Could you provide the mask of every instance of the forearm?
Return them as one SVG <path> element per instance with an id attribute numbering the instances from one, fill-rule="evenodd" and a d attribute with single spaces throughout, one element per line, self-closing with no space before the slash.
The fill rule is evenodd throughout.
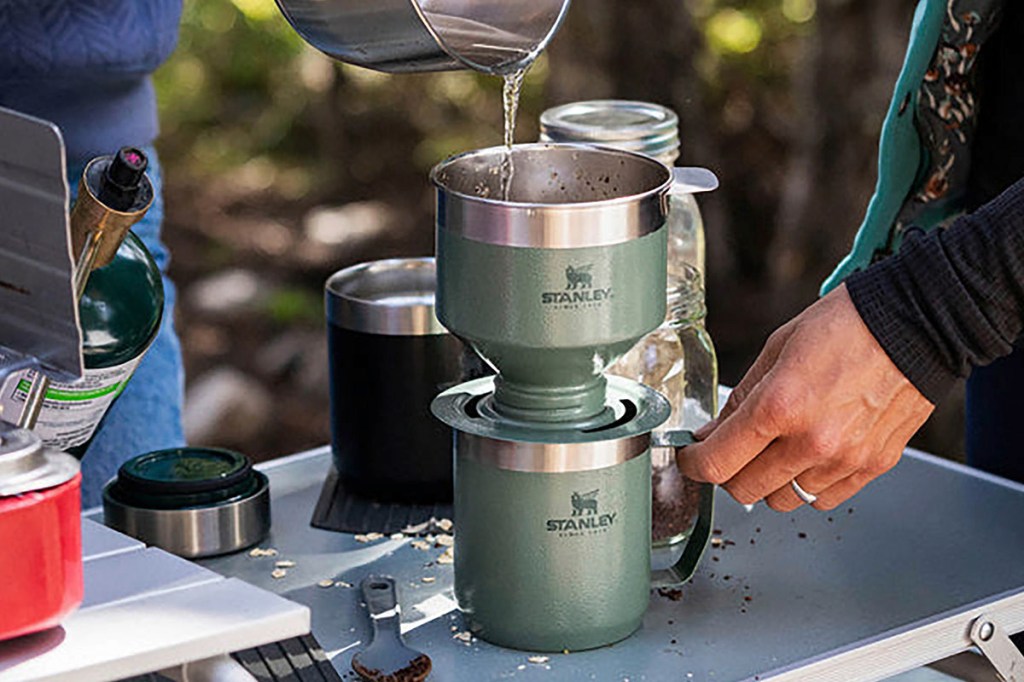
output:
<path id="1" fill-rule="evenodd" d="M 1024 325 L 1024 178 L 977 211 L 956 221 L 950 228 L 907 239 L 897 255 L 850 276 L 846 283 L 852 300 L 864 322 L 898 368 L 933 404 L 941 400 L 957 377 L 966 377 L 972 367 L 984 365 L 1010 352 Z"/>

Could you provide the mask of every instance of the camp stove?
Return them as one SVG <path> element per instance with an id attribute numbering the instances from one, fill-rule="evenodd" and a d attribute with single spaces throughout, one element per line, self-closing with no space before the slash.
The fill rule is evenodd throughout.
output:
<path id="1" fill-rule="evenodd" d="M 11 373 L 37 368 L 41 379 L 33 385 L 19 414 L 0 414 L 0 561 L 6 568 L 0 592 L 0 640 L 37 631 L 55 625 L 82 601 L 82 577 L 79 463 L 71 456 L 45 448 L 37 436 L 28 430 L 40 408 L 48 379 L 72 383 L 83 373 L 82 337 L 73 285 L 74 269 L 68 225 L 68 192 L 63 141 L 56 125 L 0 108 L 0 206 L 4 207 L 0 232 L 0 387 Z"/>
<path id="2" fill-rule="evenodd" d="M 11 373 L 27 369 L 40 369 L 41 375 L 57 381 L 72 382 L 81 378 L 83 371 L 82 336 L 74 287 L 74 271 L 68 215 L 69 193 L 66 177 L 64 145 L 59 129 L 52 123 L 0 108 L 0 206 L 4 207 L 0 237 L 0 386 Z M 27 426 L 40 406 L 44 390 L 38 387 L 19 415 L 0 414 L 2 420 Z"/>

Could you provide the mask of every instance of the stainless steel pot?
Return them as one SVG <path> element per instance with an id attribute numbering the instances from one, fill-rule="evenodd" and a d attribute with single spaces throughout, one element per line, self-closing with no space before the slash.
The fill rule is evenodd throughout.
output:
<path id="1" fill-rule="evenodd" d="M 511 73 L 528 64 L 547 45 L 562 21 L 569 5 L 569 0 L 277 0 L 277 4 L 293 27 L 307 41 L 334 59 L 386 72 L 438 71 L 467 68 L 494 74 Z"/>

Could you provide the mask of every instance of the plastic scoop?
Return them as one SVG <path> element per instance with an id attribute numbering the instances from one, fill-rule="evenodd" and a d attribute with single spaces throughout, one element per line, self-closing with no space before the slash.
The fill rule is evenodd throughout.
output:
<path id="1" fill-rule="evenodd" d="M 406 646 L 402 639 L 400 631 L 400 608 L 398 604 L 394 579 L 389 576 L 378 576 L 370 575 L 361 582 L 361 589 L 373 626 L 373 634 L 370 644 L 363 650 L 355 654 L 352 660 L 352 669 L 366 680 L 373 682 L 421 682 L 426 679 L 432 668 L 431 660 L 427 655 Z"/>

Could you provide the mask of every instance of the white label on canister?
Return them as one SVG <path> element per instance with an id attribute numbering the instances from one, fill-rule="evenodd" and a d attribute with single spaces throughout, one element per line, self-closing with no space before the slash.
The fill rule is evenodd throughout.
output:
<path id="1" fill-rule="evenodd" d="M 101 369 L 85 369 L 83 380 L 72 385 L 56 382 L 50 383 L 34 432 L 50 447 L 61 450 L 66 450 L 83 444 L 89 441 L 107 410 L 115 399 L 123 390 L 141 360 L 141 355 L 123 364 Z M 28 370 L 13 374 L 5 381 L 0 392 L 0 413 L 6 421 L 15 422 L 20 416 L 30 388 L 37 375 L 36 371 Z"/>

